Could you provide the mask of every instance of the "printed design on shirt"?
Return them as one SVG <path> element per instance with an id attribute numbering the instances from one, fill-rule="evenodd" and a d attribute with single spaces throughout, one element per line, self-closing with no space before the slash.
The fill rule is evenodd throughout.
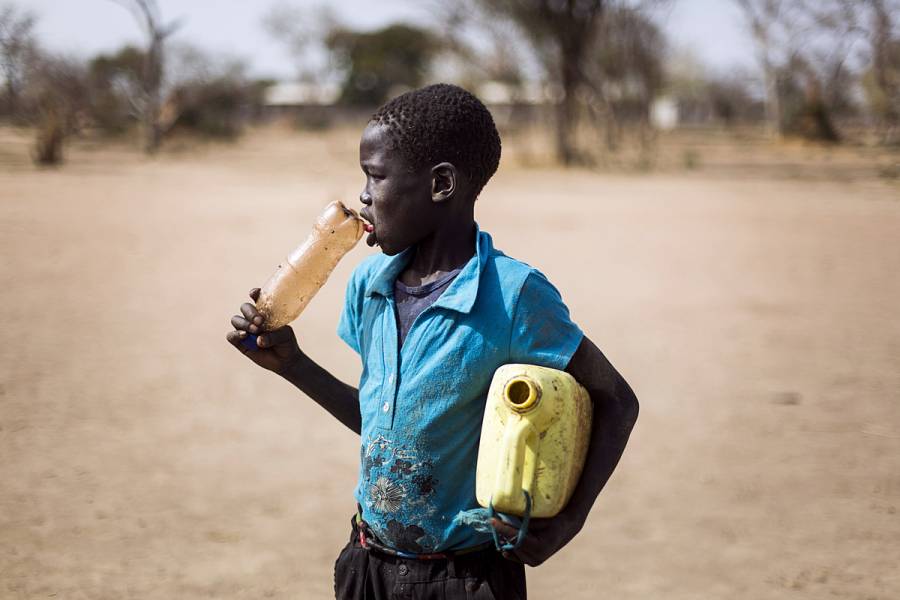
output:
<path id="1" fill-rule="evenodd" d="M 393 512 L 397 511 L 406 495 L 404 488 L 396 482 L 381 476 L 369 488 L 369 496 L 372 501 L 374 509 L 380 512 Z"/>
<path id="2" fill-rule="evenodd" d="M 387 524 L 387 535 L 398 549 L 410 552 L 422 553 L 426 550 L 416 541 L 425 535 L 425 531 L 417 525 L 411 525 L 405 526 L 396 520 L 391 519 Z"/>
<path id="3" fill-rule="evenodd" d="M 433 493 L 437 482 L 432 475 L 419 474 L 414 476 L 412 480 L 416 485 L 420 494 L 425 495 Z"/>
<path id="4" fill-rule="evenodd" d="M 378 433 L 361 446 L 361 467 L 366 506 L 371 512 L 368 517 L 369 524 L 384 542 L 400 550 L 421 553 L 434 546 L 437 537 L 425 529 L 427 522 L 434 517 L 436 510 L 430 503 L 440 482 L 433 475 L 433 461 L 421 458 L 417 450 L 405 444 L 397 443 Z"/>

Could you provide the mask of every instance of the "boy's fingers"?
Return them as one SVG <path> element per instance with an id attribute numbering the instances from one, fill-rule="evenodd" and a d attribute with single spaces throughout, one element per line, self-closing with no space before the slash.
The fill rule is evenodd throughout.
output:
<path id="1" fill-rule="evenodd" d="M 496 531 L 508 539 L 514 539 L 518 534 L 518 529 L 513 526 L 506 523 L 497 518 L 493 518 L 490 523 Z"/>
<path id="2" fill-rule="evenodd" d="M 263 317 L 259 314 L 256 308 L 253 304 L 247 303 L 243 303 L 240 308 L 241 312 L 247 320 L 252 322 L 258 325 L 261 325 L 263 321 Z"/>
<path id="3" fill-rule="evenodd" d="M 259 297 L 261 291 L 260 288 L 253 288 L 249 291 L 249 295 L 254 302 L 254 303 L 258 301 Z"/>
<path id="4" fill-rule="evenodd" d="M 509 560 L 526 564 L 538 564 L 535 558 L 537 548 L 533 547 L 536 540 L 529 534 L 524 538 L 520 547 L 515 550 L 502 552 L 503 557 Z M 497 518 L 492 518 L 491 523 L 492 527 L 497 531 L 499 535 L 511 543 L 515 541 L 519 533 L 519 529 Z"/>
<path id="5" fill-rule="evenodd" d="M 294 340 L 295 338 L 292 330 L 288 325 L 260 336 L 257 340 L 259 347 L 270 347 Z"/>
<path id="6" fill-rule="evenodd" d="M 234 346 L 243 353 L 245 353 L 241 343 L 246 336 L 246 332 L 242 331 L 235 330 L 227 333 L 226 336 L 226 340 Z"/>
<path id="7" fill-rule="evenodd" d="M 236 315 L 232 317 L 231 322 L 232 326 L 236 329 L 246 331 L 252 334 L 257 334 L 260 332 L 260 328 L 255 324 L 248 321 L 240 316 Z"/>
<path id="8" fill-rule="evenodd" d="M 242 330 L 247 331 L 251 324 L 248 320 L 238 315 L 234 315 L 231 319 L 231 325 L 237 330 Z"/>

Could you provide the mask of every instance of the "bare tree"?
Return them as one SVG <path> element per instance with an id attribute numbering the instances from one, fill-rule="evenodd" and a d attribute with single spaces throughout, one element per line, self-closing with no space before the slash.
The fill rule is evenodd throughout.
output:
<path id="1" fill-rule="evenodd" d="M 63 146 L 65 139 L 79 130 L 88 108 L 87 76 L 85 66 L 76 60 L 36 52 L 29 62 L 23 100 L 29 107 L 29 119 L 35 128 L 36 139 L 33 157 L 36 163 L 44 165 L 59 164 L 63 159 Z"/>
<path id="2" fill-rule="evenodd" d="M 771 133 L 776 134 L 782 133 L 782 106 L 779 90 L 778 76 L 779 66 L 790 62 L 793 54 L 792 33 L 794 26 L 794 2 L 790 0 L 734 0 L 742 12 L 756 44 L 758 58 L 763 77 L 766 102 L 766 117 Z"/>
<path id="3" fill-rule="evenodd" d="M 669 0 L 480 0 L 481 4 L 495 17 L 511 19 L 527 38 L 550 80 L 559 92 L 556 97 L 556 146 L 558 161 L 567 165 L 585 162 L 589 157 L 577 149 L 574 135 L 581 106 L 581 97 L 586 89 L 602 99 L 602 103 L 609 107 L 603 86 L 588 76 L 586 64 L 592 54 L 603 41 L 597 38 L 605 33 L 600 25 L 607 11 L 625 7 L 641 12 L 667 4 Z"/>
<path id="4" fill-rule="evenodd" d="M 856 64 L 851 66 L 863 72 L 863 85 L 869 97 L 869 107 L 881 131 L 884 141 L 891 141 L 900 125 L 900 33 L 897 29 L 900 21 L 900 0 L 806 0 L 805 4 L 820 29 L 830 33 L 826 38 L 825 51 L 818 54 L 820 64 L 827 69 L 822 78 L 831 94 L 847 93 L 845 64 L 856 58 Z"/>
<path id="5" fill-rule="evenodd" d="M 144 31 L 147 38 L 147 47 L 144 54 L 144 61 L 141 80 L 142 86 L 141 97 L 133 99 L 134 107 L 144 125 L 145 131 L 145 152 L 152 153 L 157 151 L 161 143 L 162 127 L 160 121 L 160 114 L 162 106 L 162 92 L 164 68 L 164 41 L 177 30 L 181 23 L 177 22 L 164 23 L 156 0 L 115 0 L 130 10 Z"/>
<path id="6" fill-rule="evenodd" d="M 612 151 L 617 149 L 621 131 L 619 113 L 626 112 L 638 122 L 642 149 L 646 150 L 651 139 L 650 114 L 651 104 L 662 88 L 664 81 L 663 55 L 666 49 L 666 40 L 661 30 L 644 11 L 634 7 L 619 4 L 610 7 L 597 23 L 598 30 L 585 63 L 586 81 L 590 92 L 588 106 L 589 111 L 596 120 L 604 123 L 607 148 Z"/>
<path id="7" fill-rule="evenodd" d="M 235 139 L 241 134 L 247 121 L 258 113 L 261 105 L 263 85 L 248 79 L 245 64 L 239 59 L 219 54 L 214 55 L 189 45 L 179 45 L 172 48 L 168 62 L 167 78 L 170 91 L 162 110 L 161 119 L 163 127 L 217 139 Z"/>
<path id="8" fill-rule="evenodd" d="M 340 23 L 332 9 L 326 5 L 302 8 L 291 4 L 282 2 L 272 7 L 263 17 L 262 26 L 272 36 L 285 45 L 294 62 L 298 80 L 306 82 L 321 82 L 330 76 L 329 56 L 324 44 L 329 33 L 339 28 Z"/>
<path id="9" fill-rule="evenodd" d="M 820 137 L 831 128 L 831 115 L 854 112 L 855 106 L 852 91 L 860 76 L 869 98 L 869 109 L 876 118 L 884 140 L 890 140 L 900 124 L 900 35 L 897 30 L 900 0 L 734 0 L 741 6 L 756 40 L 765 77 L 770 121 L 782 134 L 798 116 L 809 121 L 812 116 L 821 126 L 818 132 L 801 125 L 801 129 Z"/>
<path id="10" fill-rule="evenodd" d="M 784 133 L 798 113 L 817 112 L 820 125 L 830 129 L 830 114 L 851 111 L 853 103 L 851 89 L 864 60 L 870 61 L 875 72 L 890 61 L 878 59 L 889 55 L 893 37 L 891 15 L 900 11 L 900 4 L 893 0 L 734 0 L 743 13 L 756 44 L 765 85 L 767 118 L 773 132 Z M 871 47 L 869 52 L 859 51 L 867 38 Z M 794 94 L 793 102 L 786 96 L 789 92 Z"/>
<path id="11" fill-rule="evenodd" d="M 541 67 L 539 58 L 534 55 L 532 46 L 523 37 L 520 30 L 512 20 L 493 18 L 485 2 L 478 0 L 458 0 L 452 3 L 441 0 L 432 0 L 418 5 L 422 9 L 423 17 L 431 21 L 434 29 L 438 30 L 443 38 L 444 58 L 458 61 L 458 64 L 449 63 L 450 70 L 455 70 L 459 79 L 473 84 L 485 81 L 498 81 L 509 85 L 514 97 L 519 92 L 527 71 Z"/>
<path id="12" fill-rule="evenodd" d="M 858 0 L 803 0 L 801 4 L 802 13 L 805 18 L 805 30 L 810 32 L 804 44 L 805 48 L 803 52 L 810 77 L 815 78 L 816 82 L 809 85 L 818 85 L 822 92 L 822 101 L 834 112 L 847 111 L 852 103 L 849 96 L 854 75 L 851 71 L 858 65 L 852 64 L 857 54 L 856 50 L 862 40 L 861 16 L 865 9 Z"/>
<path id="13" fill-rule="evenodd" d="M 6 86 L 5 97 L 6 101 L 5 112 L 14 117 L 18 116 L 25 75 L 29 61 L 35 50 L 32 33 L 35 23 L 35 17 L 31 14 L 18 11 L 13 5 L 2 5 L 0 9 L 0 67 Z"/>
<path id="14" fill-rule="evenodd" d="M 900 124 L 900 42 L 894 30 L 897 24 L 895 20 L 900 16 L 900 2 L 888 0 L 865 0 L 871 12 L 868 34 L 870 45 L 873 83 L 878 100 L 875 110 L 879 119 L 885 141 L 892 141 Z"/>
<path id="15" fill-rule="evenodd" d="M 578 93 L 585 85 L 584 61 L 597 31 L 596 24 L 608 4 L 608 0 L 482 0 L 486 7 L 498 15 L 513 19 L 524 32 L 551 69 L 559 86 L 560 94 L 556 106 L 556 148 L 558 160 L 565 165 L 572 165 L 583 161 L 585 157 L 577 151 L 573 134 L 578 112 Z"/>

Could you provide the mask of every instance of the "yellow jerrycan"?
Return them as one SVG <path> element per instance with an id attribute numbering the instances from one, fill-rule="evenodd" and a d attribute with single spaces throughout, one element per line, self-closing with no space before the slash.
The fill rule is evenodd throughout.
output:
<path id="1" fill-rule="evenodd" d="M 550 368 L 521 364 L 508 364 L 497 369 L 489 389 L 478 452 L 476 480 L 476 498 L 481 506 L 503 513 L 527 517 L 553 517 L 565 507 L 575 488 L 582 471 L 591 434 L 592 403 L 586 390 L 568 373 Z"/>

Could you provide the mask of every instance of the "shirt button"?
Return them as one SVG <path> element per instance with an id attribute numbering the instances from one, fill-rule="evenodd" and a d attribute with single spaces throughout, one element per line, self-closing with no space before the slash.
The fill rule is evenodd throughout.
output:
<path id="1" fill-rule="evenodd" d="M 388 402 L 385 402 L 382 408 L 384 412 L 388 412 L 390 410 L 390 406 Z"/>
<path id="2" fill-rule="evenodd" d="M 408 574 L 408 568 L 405 564 L 401 564 L 398 568 L 398 572 L 400 576 L 404 576 Z"/>
<path id="3" fill-rule="evenodd" d="M 393 383 L 394 377 L 393 375 L 390 375 L 388 379 L 389 384 L 390 383 Z"/>

